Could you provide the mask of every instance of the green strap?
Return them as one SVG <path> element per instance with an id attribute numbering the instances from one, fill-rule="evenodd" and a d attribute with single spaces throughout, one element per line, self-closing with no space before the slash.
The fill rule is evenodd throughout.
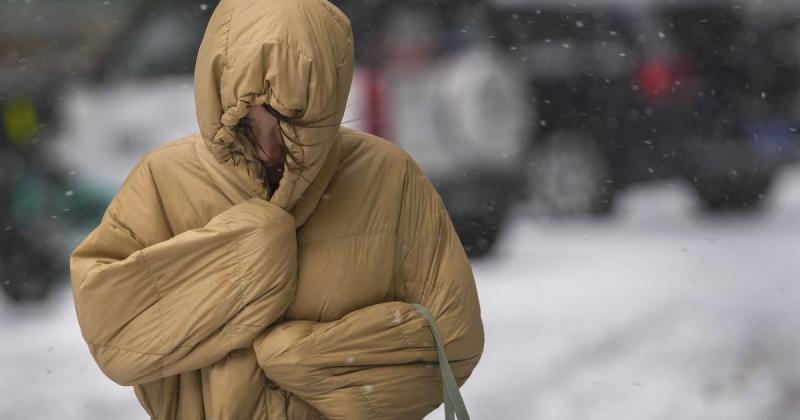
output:
<path id="1" fill-rule="evenodd" d="M 446 420 L 453 420 L 455 415 L 460 420 L 469 420 L 469 416 L 458 386 L 444 350 L 441 336 L 431 313 L 423 306 L 419 304 L 412 304 L 428 321 L 436 346 L 441 373 L 443 386 L 443 396 Z"/>

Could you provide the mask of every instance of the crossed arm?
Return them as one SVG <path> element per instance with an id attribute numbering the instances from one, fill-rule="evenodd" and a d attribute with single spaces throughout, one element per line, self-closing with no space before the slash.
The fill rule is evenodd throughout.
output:
<path id="1" fill-rule="evenodd" d="M 70 257 L 71 282 L 79 325 L 93 357 L 103 372 L 112 380 L 122 385 L 140 384 L 208 366 L 223 358 L 230 351 L 251 346 L 254 338 L 281 316 L 294 298 L 297 266 L 294 220 L 288 213 L 261 198 L 253 198 L 234 205 L 211 219 L 205 226 L 187 231 L 162 241 L 155 240 L 155 231 L 165 231 L 161 206 L 148 162 L 143 160 L 129 175 L 107 209 L 100 224 L 74 249 Z"/>
<path id="2" fill-rule="evenodd" d="M 444 346 L 459 386 L 465 382 L 478 362 L 483 351 L 484 337 L 477 292 L 467 257 L 441 201 L 428 181 L 412 165 L 405 194 L 398 236 L 401 248 L 409 247 L 397 272 L 397 301 L 376 304 L 350 313 L 339 320 L 330 322 L 290 321 L 273 326 L 256 338 L 254 345 L 259 363 L 267 376 L 280 386 L 304 400 L 330 419 L 420 419 L 442 403 L 442 386 L 435 345 L 427 322 L 411 304 L 420 303 L 432 312 L 443 338 Z"/>
<path id="3" fill-rule="evenodd" d="M 262 369 L 272 381 L 310 404 L 328 418 L 421 418 L 442 403 L 441 384 L 434 343 L 426 320 L 410 305 L 417 302 L 427 307 L 436 319 L 459 386 L 469 377 L 483 351 L 483 331 L 477 294 L 469 263 L 440 198 L 415 166 L 411 166 L 400 216 L 398 240 L 404 252 L 397 273 L 397 300 L 362 308 L 334 322 L 288 321 L 273 326 L 293 300 L 296 283 L 297 261 L 294 222 L 287 212 L 257 197 L 238 204 L 212 218 L 207 225 L 148 246 L 136 236 L 148 227 L 135 225 L 135 220 L 157 220 L 160 209 L 156 195 L 144 187 L 153 181 L 145 164 L 131 174 L 99 224 L 72 253 L 70 260 L 73 292 L 81 331 L 98 365 L 109 378 L 122 385 L 138 384 L 210 366 L 235 349 L 253 346 Z"/>

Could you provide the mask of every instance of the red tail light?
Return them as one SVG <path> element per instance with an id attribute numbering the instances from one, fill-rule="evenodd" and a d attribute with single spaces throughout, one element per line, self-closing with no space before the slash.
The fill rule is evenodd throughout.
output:
<path id="1" fill-rule="evenodd" d="M 365 79 L 366 87 L 365 91 L 366 107 L 366 129 L 368 132 L 381 137 L 386 137 L 388 125 L 387 116 L 387 109 L 386 86 L 385 81 L 380 70 L 376 65 L 365 69 Z"/>
<path id="2" fill-rule="evenodd" d="M 643 62 L 634 76 L 634 83 L 638 85 L 641 94 L 651 103 L 658 103 L 668 99 L 675 101 L 691 101 L 697 91 L 703 87 L 698 84 L 698 68 L 695 60 L 689 56 L 675 56 L 656 60 L 655 59 Z M 686 90 L 692 84 L 692 92 Z"/>
<path id="3" fill-rule="evenodd" d="M 667 64 L 656 61 L 647 61 L 642 64 L 635 76 L 641 91 L 644 96 L 652 101 L 656 101 L 671 93 L 672 86 L 676 79 L 673 71 Z"/>

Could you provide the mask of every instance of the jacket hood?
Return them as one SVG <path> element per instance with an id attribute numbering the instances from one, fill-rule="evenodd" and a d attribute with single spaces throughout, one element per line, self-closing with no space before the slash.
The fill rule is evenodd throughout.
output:
<path id="1" fill-rule="evenodd" d="M 262 185 L 264 170 L 251 143 L 236 133 L 235 126 L 247 114 L 249 106 L 267 104 L 292 121 L 279 123 L 289 138 L 284 140 L 288 150 L 285 172 L 278 188 L 270 197 L 270 201 L 286 210 L 291 210 L 320 174 L 330 173 L 325 164 L 339 148 L 335 146 L 353 75 L 353 36 L 349 19 L 337 8 L 326 0 L 222 0 L 213 12 L 199 49 L 194 75 L 196 111 L 203 142 L 219 164 L 230 165 Z"/>

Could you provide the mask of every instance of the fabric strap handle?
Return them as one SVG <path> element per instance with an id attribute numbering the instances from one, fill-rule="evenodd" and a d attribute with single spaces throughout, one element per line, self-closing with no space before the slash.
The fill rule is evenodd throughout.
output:
<path id="1" fill-rule="evenodd" d="M 460 420 L 469 420 L 469 416 L 458 386 L 443 347 L 442 339 L 432 315 L 425 307 L 419 304 L 413 304 L 417 311 L 425 317 L 429 324 L 436 346 L 442 379 L 443 389 L 443 396 L 446 420 L 452 420 L 457 417 Z"/>

